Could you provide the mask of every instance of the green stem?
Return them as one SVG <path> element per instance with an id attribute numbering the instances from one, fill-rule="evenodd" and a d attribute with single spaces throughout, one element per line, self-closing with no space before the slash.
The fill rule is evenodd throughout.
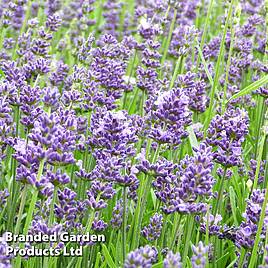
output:
<path id="1" fill-rule="evenodd" d="M 2 223 L 2 220 L 6 212 L 6 205 L 2 210 L 0 216 L 0 223 L 1 223 Z M 2 227 L 1 224 L 0 225 L 0 233 L 2 231 Z"/>
<path id="2" fill-rule="evenodd" d="M 177 14 L 177 10 L 175 7 L 173 17 L 169 30 L 168 37 L 165 43 L 165 47 L 164 51 L 163 56 L 161 59 L 161 74 L 163 73 L 162 72 L 164 65 L 167 55 L 170 43 L 171 42 L 172 34 L 174 30 Z M 161 78 L 162 75 L 161 75 L 160 75 Z"/>
<path id="3" fill-rule="evenodd" d="M 231 38 L 230 47 L 228 55 L 226 70 L 225 80 L 224 87 L 223 95 L 222 108 L 222 113 L 224 113 L 225 112 L 227 96 L 227 88 L 229 81 L 229 72 L 231 64 L 231 61 L 233 49 L 235 38 L 235 30 L 232 22 L 230 23 L 231 27 Z"/>
<path id="4" fill-rule="evenodd" d="M 31 14 L 31 10 L 32 0 L 29 0 L 27 4 L 26 10 L 26 14 L 25 14 L 22 26 L 20 30 L 19 36 L 20 35 L 25 32 L 26 26 Z M 18 49 L 18 41 L 17 39 L 12 55 L 12 56 L 13 61 L 16 57 L 15 57 L 17 49 Z"/>
<path id="5" fill-rule="evenodd" d="M 213 4 L 213 2 L 215 1 L 211 0 L 209 5 L 208 12 L 206 17 L 205 24 L 203 32 L 201 39 L 201 43 L 200 44 L 201 52 L 205 43 L 207 33 L 209 24 L 211 17 L 212 10 Z M 199 66 L 200 60 L 200 55 L 198 55 L 198 57 L 196 67 L 196 71 L 197 71 Z"/>
<path id="6" fill-rule="evenodd" d="M 172 232 L 171 235 L 172 233 L 171 237 L 173 238 L 169 248 L 172 250 L 174 246 L 179 233 L 181 220 L 182 219 L 182 215 L 177 215 L 177 214 L 175 215 L 176 217 L 174 221 Z"/>
<path id="7" fill-rule="evenodd" d="M 16 179 L 16 173 L 17 163 L 15 159 L 13 158 L 12 157 L 12 153 L 10 154 L 11 160 L 11 172 L 10 177 L 12 181 L 11 192 L 11 194 L 9 198 L 10 200 L 8 203 L 8 227 L 11 231 L 13 229 L 13 225 L 16 208 L 17 202 L 17 197 L 19 190 L 19 188 Z M 16 123 L 16 137 L 20 136 L 19 135 L 19 129 L 20 111 L 19 106 L 17 106 L 15 107 L 14 116 L 14 120 Z M 13 149 L 10 150 L 13 151 Z"/>
<path id="8" fill-rule="evenodd" d="M 136 102 L 139 92 L 139 89 L 137 88 L 135 88 L 134 93 L 134 95 L 129 106 L 128 111 L 129 114 L 133 114 L 135 112 Z"/>
<path id="9" fill-rule="evenodd" d="M 135 249 L 139 243 L 141 227 L 142 220 L 145 209 L 147 198 L 150 188 L 152 180 L 152 178 L 146 174 L 144 178 L 145 185 L 140 185 L 140 188 L 138 201 L 134 217 L 134 225 L 133 230 L 132 245 L 131 249 Z M 154 154 L 152 159 L 152 163 L 155 163 L 160 151 L 160 145 L 158 144 L 157 148 Z M 147 150 L 151 149 L 150 148 L 150 142 L 148 142 L 147 146 Z"/>
<path id="10" fill-rule="evenodd" d="M 91 213 L 91 214 L 86 225 L 86 226 L 84 234 L 88 233 L 90 230 L 95 217 L 95 211 L 94 209 Z M 76 268 L 80 268 L 83 260 L 83 257 L 78 257 L 77 260 L 77 262 L 75 266 Z M 98 195 L 96 199 L 96 203 L 98 203 L 100 199 L 100 195 Z M 84 251 L 86 248 L 87 247 L 84 247 Z"/>
<path id="11" fill-rule="evenodd" d="M 54 221 L 54 205 L 56 201 L 57 197 L 57 186 L 54 186 L 53 197 L 51 201 L 50 207 L 49 220 L 49 226 L 52 226 Z"/>
<path id="12" fill-rule="evenodd" d="M 223 188 L 224 184 L 225 178 L 227 172 L 227 168 L 225 166 L 224 171 L 224 173 L 222 177 L 221 176 L 220 187 L 218 192 L 218 194 L 219 192 L 218 197 L 216 201 L 216 204 L 213 209 L 213 214 L 215 217 L 217 213 L 221 203 L 222 203 L 222 199 L 224 187 Z"/>
<path id="13" fill-rule="evenodd" d="M 132 61 L 130 67 L 129 75 L 127 85 L 129 85 L 132 77 L 134 68 L 135 68 L 135 64 L 137 56 L 137 51 L 135 48 L 134 56 Z M 123 106 L 122 108 L 123 110 L 126 109 L 127 99 L 128 92 L 124 92 L 123 101 Z"/>
<path id="14" fill-rule="evenodd" d="M 187 222 L 188 220 L 187 232 L 185 241 L 184 246 L 182 262 L 183 262 L 183 267 L 186 267 L 186 262 L 188 254 L 190 243 L 192 232 L 193 227 L 194 223 L 194 219 L 193 216 L 189 215 L 188 216 Z"/>
<path id="15" fill-rule="evenodd" d="M 123 261 L 125 261 L 127 249 L 126 251 L 126 240 L 127 224 L 127 187 L 123 187 L 123 215 L 122 232 L 122 239 L 123 255 Z"/>
<path id="16" fill-rule="evenodd" d="M 257 146 L 259 149 L 259 151 L 257 159 L 257 163 L 254 180 L 253 186 L 252 190 L 256 189 L 258 184 L 259 175 L 262 159 L 264 148 L 267 134 L 268 122 L 268 109 L 265 115 L 265 119 L 263 128 L 263 134 L 261 139 L 260 142 L 259 147 L 257 144 Z"/>
<path id="17" fill-rule="evenodd" d="M 246 253 L 246 250 L 242 247 L 240 255 L 238 268 L 242 268 L 243 266 L 244 261 Z"/>
<path id="18" fill-rule="evenodd" d="M 175 83 L 180 67 L 182 60 L 182 56 L 180 56 L 177 60 L 174 72 L 173 71 L 173 75 L 169 86 L 169 89 L 172 89 Z"/>
<path id="19" fill-rule="evenodd" d="M 205 241 L 205 245 L 208 246 L 209 246 L 209 217 L 210 211 L 210 207 L 208 204 L 207 208 L 208 207 L 206 215 L 206 228 Z M 208 251 L 206 254 L 207 263 L 206 261 L 206 268 L 209 267 L 209 260 Z"/>
<path id="20" fill-rule="evenodd" d="M 257 252 L 259 248 L 259 243 L 261 239 L 261 235 L 263 227 L 264 219 L 266 215 L 267 206 L 268 198 L 268 183 L 266 187 L 265 197 L 263 202 L 262 207 L 260 218 L 258 223 L 258 227 L 254 243 L 254 246 L 251 255 L 250 262 L 248 267 L 250 268 L 254 268 L 257 260 Z M 266 129 L 265 133 L 267 136 L 267 131 Z"/>
<path id="21" fill-rule="evenodd" d="M 164 242 L 166 231 L 168 219 L 169 215 L 164 214 L 163 223 L 162 231 L 161 233 L 159 246 L 161 247 L 159 248 L 164 248 Z"/>
<path id="22" fill-rule="evenodd" d="M 232 14 L 233 5 L 235 0 L 232 0 L 229 6 L 227 17 L 225 24 L 222 38 L 220 46 L 220 49 L 218 57 L 216 64 L 215 71 L 215 75 L 214 79 L 213 84 L 210 95 L 210 101 L 208 111 L 207 119 L 205 123 L 204 127 L 205 131 L 207 129 L 212 117 L 212 109 L 213 109 L 216 90 L 218 86 L 219 79 L 221 70 L 222 70 L 221 66 L 223 57 L 224 55 L 225 41 L 228 28 L 230 19 Z M 202 47 L 202 42 L 201 44 L 201 49 Z"/>
<path id="23" fill-rule="evenodd" d="M 144 105 L 146 98 L 146 94 L 145 90 L 142 90 L 142 95 L 140 109 L 140 114 L 143 118 L 144 114 Z"/>
<path id="24" fill-rule="evenodd" d="M 114 241 L 113 242 L 114 234 L 114 227 L 111 231 L 111 233 L 109 239 L 108 247 L 108 251 L 110 251 L 111 246 Z"/>
<path id="25" fill-rule="evenodd" d="M 28 232 L 29 227 L 33 216 L 33 212 L 36 204 L 38 194 L 38 190 L 36 189 L 34 189 L 34 193 L 33 193 L 31 201 L 27 214 L 26 221 L 24 227 L 23 233 L 25 236 Z M 42 159 L 39 165 L 39 167 L 37 175 L 37 181 L 40 181 L 43 171 L 45 162 L 45 159 Z"/>
<path id="26" fill-rule="evenodd" d="M 7 29 L 2 26 L 4 25 L 1 25 L 0 41 L 0 50 L 2 50 L 4 37 L 5 37 Z"/>
<path id="27" fill-rule="evenodd" d="M 15 234 L 19 234 L 19 231 L 21 223 L 23 213 L 25 205 L 27 194 L 27 185 L 25 185 L 23 190 L 22 193 L 21 198 L 19 211 L 16 225 L 15 230 Z"/>

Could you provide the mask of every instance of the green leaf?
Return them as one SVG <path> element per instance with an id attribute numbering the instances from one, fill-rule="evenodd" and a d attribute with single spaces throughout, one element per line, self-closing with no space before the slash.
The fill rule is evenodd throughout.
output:
<path id="1" fill-rule="evenodd" d="M 189 134 L 189 140 L 192 148 L 196 148 L 200 145 L 199 144 L 197 140 L 196 136 L 192 127 L 193 126 L 189 126 L 188 125 L 187 130 Z"/>
<path id="2" fill-rule="evenodd" d="M 96 261 L 94 267 L 97 268 L 99 267 L 99 263 L 101 259 L 101 254 L 99 251 L 97 254 Z"/>
<path id="3" fill-rule="evenodd" d="M 236 205 L 235 194 L 234 190 L 232 186 L 229 187 L 230 200 L 232 212 L 234 220 L 234 221 L 237 227 L 239 225 L 238 222 L 236 215 Z"/>
<path id="4" fill-rule="evenodd" d="M 187 256 L 186 261 L 187 267 L 189 268 L 193 267 L 192 266 L 189 256 Z"/>
<path id="5" fill-rule="evenodd" d="M 153 265 L 152 268 L 162 268 L 163 266 L 163 261 L 162 261 L 158 263 Z"/>
<path id="6" fill-rule="evenodd" d="M 213 116 L 213 110 L 216 92 L 218 87 L 220 86 L 219 79 L 223 68 L 222 67 L 222 61 L 224 60 L 225 46 L 225 41 L 227 32 L 229 25 L 230 19 L 232 15 L 232 13 L 233 5 L 235 0 L 232 0 L 230 4 L 229 5 L 228 12 L 226 20 L 224 27 L 223 34 L 221 41 L 219 54 L 218 57 L 215 68 L 215 73 L 213 83 L 210 94 L 210 99 L 207 116 L 207 120 L 205 122 L 204 130 L 208 130 L 207 129 L 211 120 Z"/>
<path id="7" fill-rule="evenodd" d="M 5 77 L 4 71 L 1 69 L 0 70 L 0 79 Z"/>
<path id="8" fill-rule="evenodd" d="M 236 262 L 238 258 L 237 256 L 227 267 L 227 268 L 231 268 L 235 266 L 234 265 Z"/>
<path id="9" fill-rule="evenodd" d="M 204 57 L 201 49 L 198 43 L 197 46 L 197 47 L 199 55 L 201 59 L 201 61 L 204 67 L 205 71 L 210 83 L 210 86 L 213 87 L 213 79 L 208 69 L 206 61 Z"/>
<path id="10" fill-rule="evenodd" d="M 105 244 L 102 244 L 102 248 L 103 254 L 107 263 L 110 268 L 117 268 L 117 267 L 114 262 Z"/>
<path id="11" fill-rule="evenodd" d="M 268 75 L 267 75 L 262 78 L 256 81 L 245 88 L 243 89 L 239 92 L 233 95 L 227 102 L 245 95 L 248 94 L 254 90 L 255 90 L 264 85 L 267 83 L 268 83 Z"/>

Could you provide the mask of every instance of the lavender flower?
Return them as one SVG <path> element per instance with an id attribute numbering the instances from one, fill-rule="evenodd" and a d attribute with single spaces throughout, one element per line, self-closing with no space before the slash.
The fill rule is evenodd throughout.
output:
<path id="1" fill-rule="evenodd" d="M 250 170 L 248 171 L 248 175 L 250 180 L 254 181 L 255 177 L 256 170 L 257 166 L 257 161 L 253 159 L 251 159 L 250 162 Z M 266 161 L 261 161 L 260 172 L 259 170 L 258 178 L 258 182 L 259 184 L 263 182 L 264 181 L 264 177 L 265 167 Z"/>
<path id="2" fill-rule="evenodd" d="M 0 266 L 4 268 L 10 268 L 12 267 L 11 263 L 12 257 L 12 255 L 7 255 L 7 250 L 8 244 L 4 241 L 4 237 L 1 237 L 0 248 Z"/>
<path id="3" fill-rule="evenodd" d="M 192 246 L 193 255 L 191 259 L 192 266 L 195 268 L 205 268 L 206 264 L 206 255 L 208 252 L 208 247 L 203 245 L 203 242 L 201 241 L 200 240 L 197 246 Z"/>
<path id="4" fill-rule="evenodd" d="M 4 191 L 0 191 L 0 207 L 3 208 L 3 207 L 6 203 L 7 199 L 9 196 L 10 195 L 7 189 L 2 190 Z"/>
<path id="5" fill-rule="evenodd" d="M 161 172 L 153 183 L 156 190 L 156 195 L 164 204 L 163 211 L 168 214 L 176 211 L 182 213 L 204 213 L 207 209 L 207 205 L 200 202 L 196 203 L 196 199 L 212 195 L 212 187 L 215 181 L 211 174 L 213 167 L 213 154 L 211 149 L 212 148 L 203 143 L 200 147 L 194 149 L 195 155 L 191 157 L 187 156 L 180 162 L 178 167 L 175 165 L 171 165 L 166 169 L 167 165 L 162 167 Z"/>
<path id="6" fill-rule="evenodd" d="M 152 110 L 150 119 L 153 123 L 149 131 L 148 135 L 152 138 L 160 143 L 169 143 L 175 145 L 180 144 L 182 139 L 188 135 L 185 129 L 191 122 L 191 113 L 188 108 L 189 99 L 181 89 L 169 91 L 161 94 L 154 103 Z"/>
<path id="7" fill-rule="evenodd" d="M 110 222 L 113 228 L 120 228 L 122 224 L 123 208 L 122 204 L 122 200 L 118 200 L 116 204 L 114 208 L 113 207 L 112 218 Z"/>
<path id="8" fill-rule="evenodd" d="M 153 217 L 150 218 L 150 222 L 149 225 L 144 227 L 142 231 L 142 234 L 147 240 L 152 241 L 153 241 L 159 238 L 161 234 L 162 226 L 163 222 L 163 218 L 161 214 L 156 213 Z"/>
<path id="9" fill-rule="evenodd" d="M 201 221 L 200 228 L 201 232 L 206 233 L 207 226 L 208 224 L 208 229 L 209 235 L 220 235 L 221 232 L 220 231 L 222 227 L 222 226 L 218 224 L 222 221 L 222 216 L 218 214 L 215 216 L 214 216 L 211 214 L 209 214 L 208 220 L 206 215 L 202 219 L 202 223 Z"/>
<path id="10" fill-rule="evenodd" d="M 103 232 L 108 226 L 108 224 L 102 220 L 94 220 L 92 224 L 92 230 L 96 231 L 97 232 Z"/>
<path id="11" fill-rule="evenodd" d="M 216 147 L 217 149 L 214 153 L 214 157 L 215 161 L 221 164 L 226 167 L 237 166 L 241 165 L 242 144 L 248 131 L 248 117 L 247 113 L 243 110 L 237 109 L 230 109 L 222 116 L 217 115 L 211 122 L 209 127 L 206 141 L 211 145 Z"/>
<path id="12" fill-rule="evenodd" d="M 141 267 L 148 268 L 152 267 L 152 264 L 156 261 L 157 255 L 158 254 L 156 249 L 147 245 L 148 246 L 142 247 L 133 251 L 128 254 L 124 264 L 124 268 L 134 268 Z"/>
<path id="13" fill-rule="evenodd" d="M 169 251 L 167 254 L 165 259 L 164 260 L 163 265 L 164 263 L 164 268 L 181 268 L 182 266 L 180 253 L 178 253 L 174 254 L 173 252 Z"/>
<path id="14" fill-rule="evenodd" d="M 235 242 L 238 247 L 251 248 L 254 246 L 254 242 L 258 227 L 258 224 L 260 217 L 262 206 L 262 204 L 264 200 L 264 196 L 265 192 L 258 189 L 253 191 L 250 199 L 248 200 L 247 201 L 247 205 L 245 213 L 243 214 L 244 220 L 240 225 L 238 230 L 236 234 Z M 265 233 L 266 229 L 265 225 L 264 224 L 262 232 Z M 265 219 L 265 223 L 267 220 L 267 214 L 266 212 Z"/>

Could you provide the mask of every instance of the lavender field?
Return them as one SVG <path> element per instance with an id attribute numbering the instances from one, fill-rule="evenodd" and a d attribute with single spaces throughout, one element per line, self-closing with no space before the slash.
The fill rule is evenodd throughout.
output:
<path id="1" fill-rule="evenodd" d="M 268 33 L 268 0 L 27 0 L 1 0 L 0 5 L 0 268 L 168 268 L 256 268 L 268 268 Z"/>

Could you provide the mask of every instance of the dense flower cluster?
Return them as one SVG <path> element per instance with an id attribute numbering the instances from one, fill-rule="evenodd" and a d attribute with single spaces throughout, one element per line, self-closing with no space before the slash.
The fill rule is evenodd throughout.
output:
<path id="1" fill-rule="evenodd" d="M 214 157 L 215 161 L 221 164 L 226 167 L 236 166 L 240 166 L 242 162 L 242 145 L 248 132 L 248 116 L 245 110 L 235 109 L 231 109 L 227 110 L 223 116 L 218 115 L 212 120 L 208 130 L 207 140 L 206 138 L 207 143 L 217 148 L 214 153 Z"/>
<path id="2" fill-rule="evenodd" d="M 255 236 L 257 232 L 258 227 L 258 223 L 260 219 L 260 217 L 262 206 L 264 199 L 264 192 L 259 190 L 255 190 L 252 194 L 250 199 L 248 200 L 247 201 L 247 205 L 245 213 L 243 215 L 244 219 L 239 228 L 236 234 L 236 244 L 240 247 L 248 248 L 252 248 L 254 246 Z M 264 221 L 267 222 L 268 218 L 267 213 L 268 212 L 266 212 Z M 263 227 L 263 234 L 265 234 L 266 230 L 265 224 Z M 267 207 L 266 210 L 267 211 Z"/>
<path id="3" fill-rule="evenodd" d="M 211 174 L 213 167 L 212 159 L 214 158 L 210 147 L 205 144 L 201 144 L 199 148 L 194 148 L 195 154 L 194 156 L 187 156 L 180 161 L 179 165 L 175 165 L 171 163 L 164 163 L 165 165 L 159 167 L 159 173 L 155 175 L 157 179 L 152 183 L 156 190 L 156 195 L 164 204 L 163 211 L 168 214 L 176 211 L 182 213 L 199 213 L 204 212 L 208 209 L 205 203 L 200 202 L 202 197 L 210 196 L 212 193 L 212 187 L 214 183 L 213 177 Z"/>
<path id="4" fill-rule="evenodd" d="M 157 213 L 152 217 L 151 216 L 150 221 L 149 225 L 144 227 L 142 231 L 142 234 L 147 240 L 152 241 L 153 241 L 160 237 L 161 233 L 162 226 L 163 222 L 163 218 L 161 214 L 157 214 Z"/>
<path id="5" fill-rule="evenodd" d="M 151 267 L 152 264 L 156 261 L 158 253 L 157 252 L 156 248 L 148 246 L 144 246 L 146 247 L 142 247 L 134 251 L 129 253 L 124 264 L 124 267 L 127 268 L 146 267 Z"/>

